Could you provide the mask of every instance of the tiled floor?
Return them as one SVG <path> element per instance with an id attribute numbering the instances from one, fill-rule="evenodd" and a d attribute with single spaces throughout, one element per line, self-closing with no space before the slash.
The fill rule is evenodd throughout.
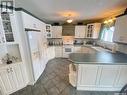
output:
<path id="1" fill-rule="evenodd" d="M 50 60 L 48 63 L 46 68 L 44 72 L 37 82 L 34 86 L 28 86 L 25 88 L 13 94 L 10 95 L 114 95 L 114 92 L 97 92 L 81 91 L 77 91 L 76 88 L 72 87 L 69 83 L 68 76 L 69 71 L 68 67 L 70 63 L 71 62 L 66 59 L 57 58 L 57 59 Z"/>

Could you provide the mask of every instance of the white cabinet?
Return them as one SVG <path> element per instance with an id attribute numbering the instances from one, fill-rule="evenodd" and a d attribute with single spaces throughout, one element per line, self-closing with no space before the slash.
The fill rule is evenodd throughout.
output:
<path id="1" fill-rule="evenodd" d="M 62 26 L 52 26 L 52 38 L 62 38 Z"/>
<path id="2" fill-rule="evenodd" d="M 38 23 L 39 20 L 28 14 L 24 12 L 22 12 L 22 14 L 23 24 L 25 28 L 34 29 L 38 29 L 39 25 L 39 21 Z"/>
<path id="3" fill-rule="evenodd" d="M 47 55 L 49 56 L 47 56 L 48 60 L 50 60 L 54 58 L 55 56 L 55 47 L 51 46 L 53 47 L 48 47 L 47 51 Z"/>
<path id="4" fill-rule="evenodd" d="M 57 58 L 58 57 L 62 57 L 63 53 L 63 49 L 62 46 L 56 46 L 55 49 L 55 57 Z"/>
<path id="5" fill-rule="evenodd" d="M 87 27 L 83 25 L 81 26 L 75 26 L 75 38 L 85 38 L 86 28 Z"/>
<path id="6" fill-rule="evenodd" d="M 120 72 L 118 73 L 119 75 L 115 85 L 117 87 L 121 87 L 122 89 L 123 86 L 123 84 L 124 86 L 127 81 L 127 75 L 126 77 L 127 67 L 125 66 L 121 66 L 120 68 Z"/>
<path id="7" fill-rule="evenodd" d="M 46 38 L 52 38 L 52 26 L 50 24 L 46 24 Z"/>
<path id="8" fill-rule="evenodd" d="M 17 30 L 15 19 L 15 15 L 10 14 L 6 13 L 5 14 L 1 14 L 0 19 L 0 30 L 1 28 L 0 35 L 0 43 L 9 43 L 12 42 L 10 43 L 17 42 L 18 42 L 17 32 L 16 28 Z"/>
<path id="9" fill-rule="evenodd" d="M 77 85 L 80 86 L 95 86 L 96 84 L 97 75 L 98 71 L 97 73 L 98 69 L 98 66 L 90 65 L 79 65 L 78 69 L 79 67 L 78 76 L 78 81 Z"/>
<path id="10" fill-rule="evenodd" d="M 109 66 L 104 66 L 103 65 L 102 70 L 99 81 L 99 86 L 104 87 L 113 87 L 117 77 L 119 71 L 119 67 L 117 66 L 111 66 L 107 65 Z"/>
<path id="11" fill-rule="evenodd" d="M 127 43 L 127 36 L 126 38 L 127 32 L 127 26 L 126 28 L 127 22 L 127 15 L 123 15 L 125 16 L 118 17 L 116 20 L 115 27 L 114 37 L 113 35 L 113 41 L 123 43 Z"/>
<path id="12" fill-rule="evenodd" d="M 5 94 L 10 94 L 26 86 L 28 82 L 28 79 L 26 75 L 26 71 L 23 66 L 25 64 L 19 63 L 15 64 L 10 65 L 12 66 L 8 66 L 1 68 L 0 69 L 0 88 L 2 89 Z"/>
<path id="13" fill-rule="evenodd" d="M 5 43 L 5 40 L 4 29 L 1 16 L 0 17 L 0 30 L 1 28 L 0 35 L 0 43 Z"/>
<path id="14" fill-rule="evenodd" d="M 86 31 L 86 38 L 89 38 L 98 39 L 99 34 L 101 26 L 101 23 L 93 23 L 91 24 L 87 24 Z"/>
<path id="15" fill-rule="evenodd" d="M 102 65 L 86 64 L 79 64 L 78 66 L 77 73 L 78 71 L 77 77 L 78 75 L 77 82 L 77 89 L 80 90 L 98 91 L 117 91 L 121 90 L 123 86 L 127 83 L 127 78 L 126 74 L 127 70 L 127 66 L 121 65 Z"/>

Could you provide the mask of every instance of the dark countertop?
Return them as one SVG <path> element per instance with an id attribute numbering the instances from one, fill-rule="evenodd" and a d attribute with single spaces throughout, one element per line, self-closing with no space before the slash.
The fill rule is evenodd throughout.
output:
<path id="1" fill-rule="evenodd" d="M 127 54 L 120 53 L 116 53 L 102 52 L 98 52 L 90 54 L 80 53 L 73 53 L 69 55 L 69 59 L 76 64 L 93 64 L 108 65 L 127 65 Z"/>

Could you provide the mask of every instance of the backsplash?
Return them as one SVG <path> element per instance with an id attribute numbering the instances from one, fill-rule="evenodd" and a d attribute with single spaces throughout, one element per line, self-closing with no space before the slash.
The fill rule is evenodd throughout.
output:
<path id="1" fill-rule="evenodd" d="M 93 39 L 88 39 L 78 38 L 74 38 L 74 39 L 73 43 L 77 45 L 89 44 L 93 44 L 96 43 L 97 40 Z M 63 45 L 63 40 L 61 39 L 50 39 L 52 38 L 48 39 L 48 44 L 51 45 Z"/>

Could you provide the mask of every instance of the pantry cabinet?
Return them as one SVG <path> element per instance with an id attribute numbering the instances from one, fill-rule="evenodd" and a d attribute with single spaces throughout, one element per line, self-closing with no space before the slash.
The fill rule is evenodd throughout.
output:
<path id="1" fill-rule="evenodd" d="M 16 64 L 12 64 L 9 66 L 5 66 L 7 67 L 0 68 L 0 87 L 3 91 L 6 95 L 7 93 L 7 95 L 12 93 L 26 86 L 28 82 L 28 77 L 25 75 L 27 75 L 26 72 L 27 74 L 26 70 L 25 70 L 23 65 L 25 64 L 22 63 L 14 63 Z"/>
<path id="2" fill-rule="evenodd" d="M 52 26 L 52 38 L 62 38 L 62 26 Z"/>
<path id="3" fill-rule="evenodd" d="M 94 23 L 90 24 L 87 24 L 86 31 L 86 38 L 89 38 L 98 39 L 101 26 L 101 23 Z"/>
<path id="4" fill-rule="evenodd" d="M 75 27 L 75 38 L 85 38 L 86 30 L 86 26 L 84 25 L 80 26 L 82 25 L 78 26 L 80 25 L 76 26 Z"/>
<path id="5" fill-rule="evenodd" d="M 115 25 L 115 29 L 113 39 L 114 42 L 127 43 L 127 36 L 126 38 L 127 32 L 127 25 L 126 27 L 127 23 L 127 15 L 123 15 L 125 16 L 121 16 L 116 19 Z"/>

